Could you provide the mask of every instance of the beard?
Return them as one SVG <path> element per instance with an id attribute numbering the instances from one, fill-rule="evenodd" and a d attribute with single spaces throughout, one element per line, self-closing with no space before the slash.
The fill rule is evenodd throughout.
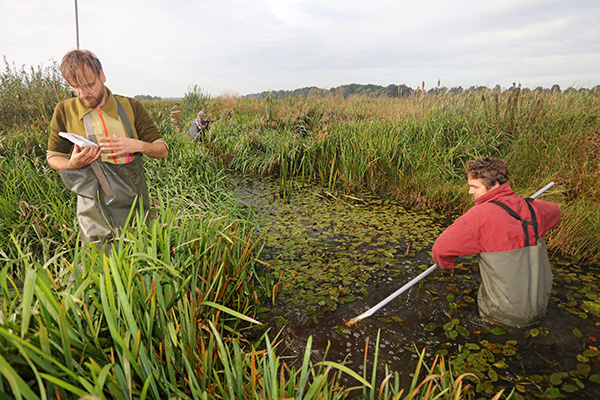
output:
<path id="1" fill-rule="evenodd" d="M 90 94 L 86 93 L 84 97 L 80 97 L 80 100 L 86 107 L 91 108 L 96 108 L 99 106 L 104 104 L 104 102 L 103 101 L 107 93 L 105 88 L 103 86 L 102 90 L 103 89 L 101 93 L 99 94 Z"/>

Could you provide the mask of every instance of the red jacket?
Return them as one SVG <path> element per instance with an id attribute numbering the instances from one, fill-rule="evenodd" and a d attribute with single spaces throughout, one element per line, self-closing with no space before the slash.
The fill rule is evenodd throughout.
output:
<path id="1" fill-rule="evenodd" d="M 523 228 L 521 223 L 498 205 L 490 202 L 494 200 L 505 204 L 517 212 L 522 219 L 531 220 L 530 212 L 524 199 L 515 194 L 508 183 L 504 183 L 497 188 L 474 200 L 475 206 L 460 217 L 439 236 L 432 249 L 434 262 L 442 269 L 450 269 L 454 268 L 457 257 L 474 254 L 515 250 L 525 247 L 525 240 Z M 536 199 L 531 203 L 537 216 L 538 228 L 538 234 L 540 238 L 549 230 L 558 224 L 560 217 L 560 210 L 558 204 L 542 201 Z M 529 226 L 529 245 L 536 245 L 533 227 Z"/>

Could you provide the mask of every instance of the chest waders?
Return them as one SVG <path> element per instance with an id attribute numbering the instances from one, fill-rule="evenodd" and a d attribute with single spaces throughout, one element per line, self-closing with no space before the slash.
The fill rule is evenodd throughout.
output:
<path id="1" fill-rule="evenodd" d="M 546 249 L 546 243 L 544 238 L 538 238 L 538 226 L 535 212 L 530 203 L 531 199 L 526 199 L 531 215 L 531 221 L 524 220 L 513 210 L 501 202 L 491 201 L 506 210 L 511 216 L 522 222 L 525 236 L 525 248 L 516 250 L 501 252 L 480 253 L 480 259 L 479 264 L 482 281 L 478 294 L 478 303 L 480 315 L 507 325 L 520 328 L 530 325 L 545 315 L 552 284 L 552 273 Z M 537 245 L 530 246 L 528 228 L 531 224 L 533 228 Z"/>
<path id="2" fill-rule="evenodd" d="M 59 173 L 65 185 L 73 192 L 77 194 L 77 216 L 82 244 L 93 241 L 100 250 L 103 243 L 107 244 L 108 252 L 111 247 L 110 239 L 118 235 L 118 230 L 125 225 L 138 214 L 141 206 L 146 218 L 149 208 L 149 196 L 142 162 L 141 154 L 136 154 L 132 162 L 121 164 L 113 164 L 100 159 L 81 169 L 62 169 Z M 121 104 L 116 98 L 120 119 L 126 130 L 129 138 L 135 138 L 128 118 Z M 83 118 L 87 136 L 89 140 L 98 144 L 89 112 Z"/>

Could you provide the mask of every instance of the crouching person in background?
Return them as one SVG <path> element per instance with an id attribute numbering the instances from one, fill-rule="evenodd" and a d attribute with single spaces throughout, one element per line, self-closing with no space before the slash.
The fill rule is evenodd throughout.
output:
<path id="1" fill-rule="evenodd" d="M 197 117 L 193 120 L 189 130 L 189 134 L 190 138 L 195 142 L 199 142 L 203 141 L 205 134 L 209 127 L 209 122 L 205 118 L 205 112 L 201 111 L 197 113 Z"/>

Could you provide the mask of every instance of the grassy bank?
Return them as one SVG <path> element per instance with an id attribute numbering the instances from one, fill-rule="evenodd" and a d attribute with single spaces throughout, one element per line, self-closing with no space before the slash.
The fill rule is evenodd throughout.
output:
<path id="1" fill-rule="evenodd" d="M 326 97 L 254 100 L 224 97 L 212 100 L 203 107 L 215 121 L 207 138 L 207 147 L 221 164 L 244 173 L 277 174 L 281 181 L 281 195 L 285 196 L 298 178 L 308 178 L 330 190 L 351 193 L 363 188 L 408 204 L 434 209 L 450 214 L 463 212 L 473 204 L 466 192 L 464 165 L 470 160 L 480 156 L 505 158 L 510 164 L 512 186 L 519 193 L 532 193 L 550 181 L 558 183 L 544 198 L 560 204 L 563 216 L 560 226 L 548 234 L 549 249 L 581 261 L 596 263 L 600 262 L 600 245 L 596 239 L 600 231 L 600 94 L 588 91 L 536 92 L 516 87 L 503 92 L 481 89 L 455 94 L 418 95 L 407 99 Z"/>

